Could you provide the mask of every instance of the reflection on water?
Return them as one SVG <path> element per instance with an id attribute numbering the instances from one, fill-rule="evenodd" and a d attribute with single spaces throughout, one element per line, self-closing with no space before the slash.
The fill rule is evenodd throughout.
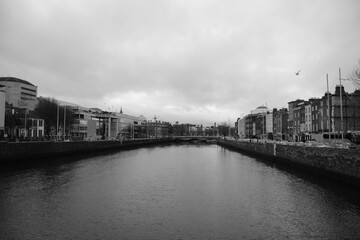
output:
<path id="1" fill-rule="evenodd" d="M 5 239 L 206 239 L 360 239 L 360 214 L 359 193 L 352 189 L 347 189 L 342 186 L 324 184 L 313 178 L 284 171 L 250 157 L 213 145 L 172 145 L 161 147 L 147 148 L 84 158 L 62 164 L 58 163 L 20 171 L 0 174 L 0 236 Z"/>

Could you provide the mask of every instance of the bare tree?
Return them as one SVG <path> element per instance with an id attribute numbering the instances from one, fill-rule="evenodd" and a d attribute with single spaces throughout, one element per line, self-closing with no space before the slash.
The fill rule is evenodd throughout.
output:
<path id="1" fill-rule="evenodd" d="M 360 59 L 358 62 L 358 65 L 354 67 L 354 68 L 352 72 L 349 76 L 349 79 L 352 80 L 353 83 L 357 89 L 360 89 Z"/>

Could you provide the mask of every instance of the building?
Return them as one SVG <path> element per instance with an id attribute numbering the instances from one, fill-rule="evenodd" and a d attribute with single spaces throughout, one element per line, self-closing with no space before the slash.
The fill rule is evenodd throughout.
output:
<path id="1" fill-rule="evenodd" d="M 287 140 L 288 138 L 288 110 L 285 108 L 283 108 L 279 110 L 275 109 L 273 111 L 273 139 L 276 140 Z"/>
<path id="2" fill-rule="evenodd" d="M 253 110 L 251 110 L 251 113 L 244 117 L 245 119 L 245 137 L 248 138 L 265 138 L 266 126 L 266 115 L 268 112 L 268 108 L 264 106 L 261 106 Z"/>
<path id="3" fill-rule="evenodd" d="M 6 97 L 5 88 L 4 90 L 5 85 L 0 85 L 0 140 L 4 138 L 5 130 L 5 115 Z"/>
<path id="4" fill-rule="evenodd" d="M 322 130 L 322 132 L 331 132 L 331 114 L 332 98 L 330 93 L 325 93 L 323 97 L 321 99 L 319 113 L 320 111 L 321 117 L 320 115 L 321 121 L 320 126 Z"/>
<path id="5" fill-rule="evenodd" d="M 311 136 L 312 128 L 312 119 L 311 115 L 312 111 L 311 112 L 312 102 L 310 101 L 308 101 L 305 106 L 305 132 L 306 138 L 310 138 L 311 140 L 310 134 Z"/>
<path id="6" fill-rule="evenodd" d="M 266 125 L 265 130 L 267 140 L 268 139 L 273 139 L 273 112 L 270 112 L 266 114 Z"/>
<path id="7" fill-rule="evenodd" d="M 23 124 L 21 129 L 20 130 L 21 134 L 20 135 L 25 137 L 27 139 L 32 140 L 43 137 L 44 135 L 44 127 L 45 123 L 43 119 L 33 118 L 25 118 L 27 119 L 20 118 L 20 122 L 26 122 L 26 124 Z"/>
<path id="8" fill-rule="evenodd" d="M 101 110 L 85 108 L 80 106 L 66 106 L 71 108 L 74 116 L 74 120 L 70 128 L 70 137 L 75 140 L 97 140 L 102 138 L 100 137 L 104 134 L 100 125 L 100 121 L 96 117 L 96 113 L 101 113 Z"/>
<path id="9" fill-rule="evenodd" d="M 158 138 L 167 137 L 170 135 L 172 135 L 172 130 L 171 132 L 172 127 L 170 123 L 169 122 L 159 121 L 158 120 L 152 121 L 147 121 L 145 120 L 144 124 L 143 122 L 144 129 L 146 133 L 145 137 L 154 138 Z"/>
<path id="10" fill-rule="evenodd" d="M 24 80 L 12 77 L 0 77 L 0 85 L 4 85 L 5 86 L 6 98 L 6 102 L 14 107 L 19 108 L 25 108 L 31 111 L 33 111 L 38 103 L 37 98 L 37 86 L 36 86 L 29 82 Z"/>
<path id="11" fill-rule="evenodd" d="M 340 133 L 344 133 L 344 134 L 353 132 L 360 131 L 360 90 L 357 90 L 350 94 L 344 91 L 344 87 L 338 85 L 335 89 L 335 93 L 331 97 L 332 104 L 330 113 L 331 123 L 331 128 L 333 132 Z M 341 114 L 343 119 L 341 121 Z M 340 90 L 341 92 L 341 99 L 340 96 Z M 341 107 L 342 108 L 342 115 L 341 113 Z"/>
<path id="12" fill-rule="evenodd" d="M 288 103 L 288 140 L 291 141 L 295 141 L 297 138 L 297 133 L 300 132 L 300 114 L 300 109 L 296 109 L 297 108 L 299 104 L 304 102 L 304 100 L 298 99 L 297 100 L 289 102 Z M 295 108 L 299 115 L 298 115 L 295 116 L 295 111 L 294 113 Z M 296 121 L 295 119 L 296 117 Z"/>
<path id="13" fill-rule="evenodd" d="M 150 129 L 155 129 L 154 135 L 158 134 L 160 128 L 156 128 L 150 124 L 146 124 L 146 118 L 142 115 L 138 117 L 125 114 L 121 111 L 119 112 L 107 112 L 97 108 L 87 108 L 72 105 L 71 108 L 75 117 L 75 119 L 70 129 L 70 137 L 76 140 L 101 140 L 99 139 L 113 140 L 117 138 L 135 138 L 144 137 L 147 135 L 151 134 Z M 158 135 L 161 136 L 162 132 Z"/>
<path id="14" fill-rule="evenodd" d="M 237 124 L 238 130 L 238 135 L 240 139 L 244 139 L 246 136 L 245 119 L 246 118 L 238 118 Z"/>

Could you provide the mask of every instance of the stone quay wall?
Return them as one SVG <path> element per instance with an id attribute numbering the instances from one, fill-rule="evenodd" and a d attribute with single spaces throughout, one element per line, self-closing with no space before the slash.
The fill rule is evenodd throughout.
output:
<path id="1" fill-rule="evenodd" d="M 99 152 L 105 150 L 120 150 L 130 148 L 134 148 L 154 144 L 166 143 L 172 140 L 168 139 L 139 139 L 137 140 L 129 140 L 121 142 L 119 141 L 82 141 L 60 142 L 49 141 L 43 142 L 0 142 L 0 163 L 9 164 L 16 162 L 38 160 L 43 158 L 60 156 L 81 153 Z"/>
<path id="2" fill-rule="evenodd" d="M 328 148 L 301 146 L 284 145 L 273 143 L 241 142 L 235 141 L 219 140 L 217 144 L 247 153 L 262 156 L 267 160 L 300 168 L 307 170 L 317 175 L 323 175 L 341 181 L 360 186 L 360 148 L 352 149 Z"/>

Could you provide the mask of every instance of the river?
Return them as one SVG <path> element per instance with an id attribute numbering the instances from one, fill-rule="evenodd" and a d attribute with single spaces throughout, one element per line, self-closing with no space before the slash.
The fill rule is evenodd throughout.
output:
<path id="1" fill-rule="evenodd" d="M 360 195 L 358 190 L 277 166 L 216 145 L 176 144 L 116 152 L 110 152 L 94 156 L 80 156 L 70 159 L 65 158 L 49 164 L 18 170 L 0 172 L 0 239 L 10 239 L 125 239 L 360 239 Z"/>

